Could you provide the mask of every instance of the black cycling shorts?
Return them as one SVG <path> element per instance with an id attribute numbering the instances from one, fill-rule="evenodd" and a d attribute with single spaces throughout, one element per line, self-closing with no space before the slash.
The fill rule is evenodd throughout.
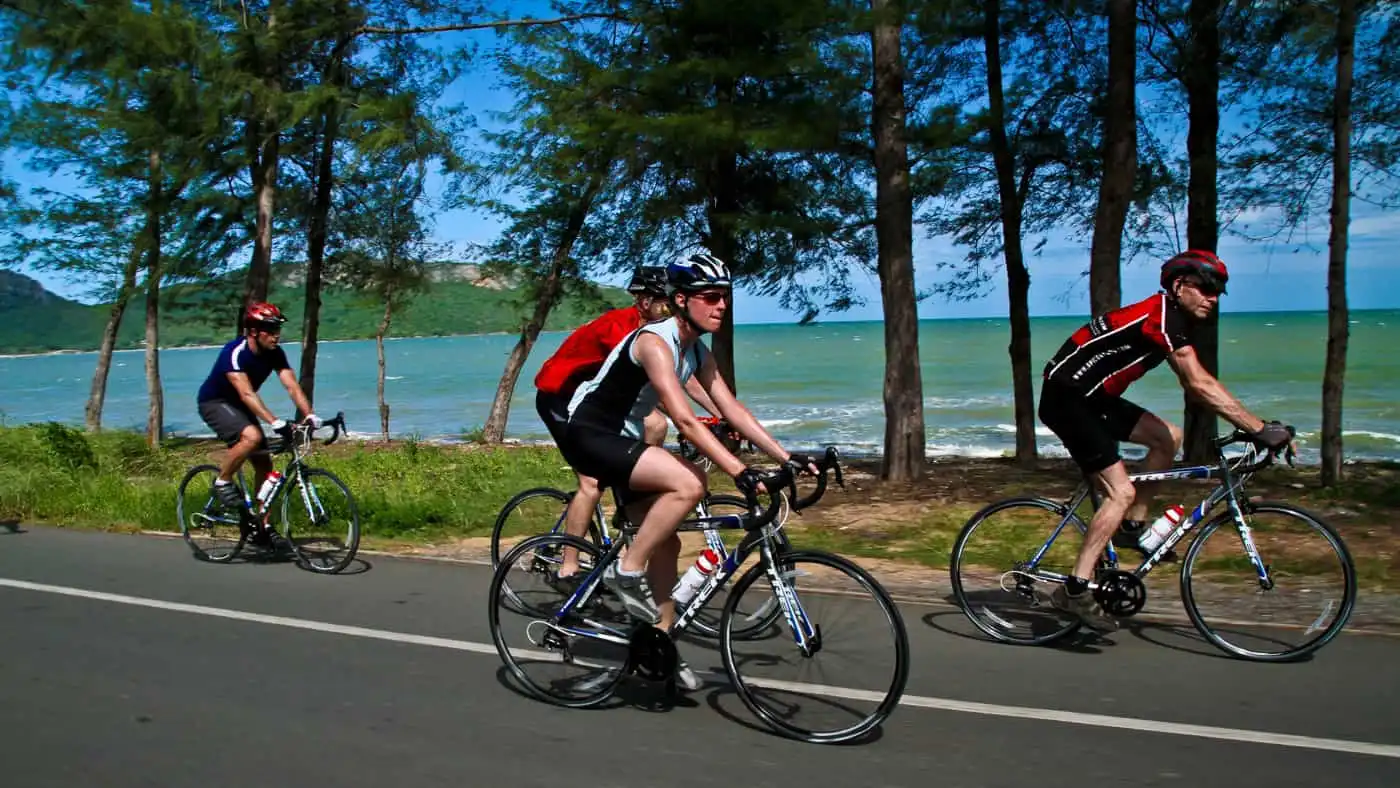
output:
<path id="1" fill-rule="evenodd" d="M 1061 441 L 1073 459 L 1085 474 L 1097 473 L 1121 461 L 1118 443 L 1129 440 L 1134 428 L 1147 410 L 1121 397 L 1101 395 L 1086 397 L 1073 389 L 1044 379 L 1038 411 L 1039 418 Z"/>
<path id="2" fill-rule="evenodd" d="M 198 403 L 198 411 L 203 421 L 213 430 L 217 437 L 231 447 L 239 441 L 245 428 L 253 425 L 261 433 L 258 420 L 248 408 L 241 403 L 236 404 L 223 400 L 206 400 Z M 259 447 L 259 451 L 267 451 L 268 445 L 265 435 Z"/>
<path id="3" fill-rule="evenodd" d="M 559 447 L 565 459 L 576 472 L 597 479 L 601 487 L 612 487 L 623 505 L 645 498 L 652 494 L 634 491 L 629 487 L 630 477 L 642 454 L 648 447 L 644 441 L 616 433 L 597 429 L 585 424 L 570 424 Z"/>
<path id="4" fill-rule="evenodd" d="M 564 435 L 568 425 L 568 409 L 569 399 L 559 394 L 553 394 L 537 389 L 536 404 L 537 412 L 543 422 L 556 445 L 562 447 L 564 440 Z"/>

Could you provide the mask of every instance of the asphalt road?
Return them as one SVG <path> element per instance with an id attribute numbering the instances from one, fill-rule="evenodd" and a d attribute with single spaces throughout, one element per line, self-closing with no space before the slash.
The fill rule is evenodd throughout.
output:
<path id="1" fill-rule="evenodd" d="M 486 625 L 485 567 L 366 556 L 355 574 L 323 578 L 284 564 L 207 565 L 196 562 L 179 540 L 31 527 L 0 535 L 0 786 L 365 786 L 707 786 L 722 781 L 752 786 L 1026 786 L 1147 785 L 1238 786 L 1400 786 L 1400 714 L 1391 701 L 1400 682 L 1400 638 L 1346 633 L 1306 663 L 1264 666 L 1226 658 L 1187 627 L 1151 625 L 1126 629 L 1104 640 L 1051 650 L 986 643 L 952 607 L 904 606 L 913 660 L 905 702 L 871 741 L 845 746 L 807 745 L 773 736 L 750 715 L 723 677 L 718 653 L 702 644 L 683 643 L 681 652 L 710 682 L 683 703 L 660 711 L 638 700 L 596 710 L 564 711 L 527 698 L 508 687 Z"/>

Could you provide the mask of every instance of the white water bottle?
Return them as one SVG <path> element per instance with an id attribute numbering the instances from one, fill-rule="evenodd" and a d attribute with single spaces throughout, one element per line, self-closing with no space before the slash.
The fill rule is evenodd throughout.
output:
<path id="1" fill-rule="evenodd" d="M 1148 553 L 1154 552 L 1173 531 L 1178 527 L 1184 516 L 1184 507 L 1178 504 L 1169 508 L 1147 528 L 1143 532 L 1139 539 L 1139 546 Z"/>
<path id="2" fill-rule="evenodd" d="M 716 569 L 720 558 L 717 553 L 707 547 L 700 555 L 695 562 L 679 580 L 672 593 L 672 599 L 677 608 L 682 608 L 690 602 L 711 573 Z"/>
<path id="3" fill-rule="evenodd" d="M 257 497 L 258 508 L 261 509 L 266 506 L 282 476 L 278 471 L 274 470 L 265 478 L 263 483 L 258 490 Z"/>

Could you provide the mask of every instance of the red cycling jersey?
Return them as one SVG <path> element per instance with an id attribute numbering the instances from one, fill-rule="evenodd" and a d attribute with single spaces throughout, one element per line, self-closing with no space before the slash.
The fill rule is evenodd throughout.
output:
<path id="1" fill-rule="evenodd" d="M 612 310 L 575 330 L 542 366 L 535 379 L 535 387 L 544 393 L 569 397 L 581 383 L 593 377 L 602 366 L 612 349 L 628 335 L 646 323 L 645 319 L 637 307 L 629 306 Z"/>
<path id="2" fill-rule="evenodd" d="M 1192 344 L 1190 319 L 1161 292 L 1140 302 L 1108 312 L 1080 328 L 1066 341 L 1045 368 L 1045 378 L 1073 389 L 1083 396 L 1098 395 L 1121 396 L 1130 384 L 1164 361 L 1169 353 Z"/>

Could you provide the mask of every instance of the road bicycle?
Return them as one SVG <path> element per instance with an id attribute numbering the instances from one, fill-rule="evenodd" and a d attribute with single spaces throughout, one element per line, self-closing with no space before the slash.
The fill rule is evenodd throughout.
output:
<path id="1" fill-rule="evenodd" d="M 1218 463 L 1129 475 L 1134 482 L 1217 478 L 1218 484 L 1135 569 L 1119 569 L 1117 552 L 1110 543 L 1097 571 L 1095 597 L 1109 615 L 1129 619 L 1147 604 L 1146 577 L 1180 541 L 1200 527 L 1180 566 L 1180 595 L 1188 618 L 1205 639 L 1225 652 L 1252 661 L 1285 661 L 1304 657 L 1330 642 L 1345 627 L 1356 601 L 1355 563 L 1337 532 L 1316 515 L 1288 503 L 1256 501 L 1243 492 L 1253 475 L 1275 461 L 1280 450 L 1259 450 L 1246 432 L 1238 431 L 1214 440 Z M 1050 605 L 1050 591 L 1067 580 L 1082 540 L 1060 537 L 1067 531 L 1085 533 L 1088 519 L 1078 514 L 1086 498 L 1095 511 L 1099 505 L 1098 493 L 1086 479 L 1067 500 L 1022 496 L 991 504 L 974 515 L 963 528 L 953 547 L 950 569 L 954 598 L 975 626 L 998 641 L 1035 645 L 1053 643 L 1080 628 L 1079 619 Z M 1223 450 L 1237 443 L 1249 443 L 1244 453 L 1230 460 Z"/>
<path id="2" fill-rule="evenodd" d="M 840 468 L 833 448 L 820 463 L 816 490 L 799 500 L 790 468 L 763 478 L 769 502 L 761 509 L 756 495 L 747 496 L 745 512 L 697 517 L 682 523 L 682 530 L 741 529 L 745 536 L 678 612 L 669 633 L 631 620 L 616 600 L 600 593 L 603 570 L 618 557 L 637 528 L 620 513 L 616 524 L 621 535 L 605 552 L 592 542 L 559 533 L 536 536 L 517 544 L 504 557 L 491 579 L 488 615 L 493 641 L 512 678 L 531 696 L 562 706 L 580 708 L 603 704 L 629 675 L 662 683 L 672 691 L 678 657 L 674 643 L 693 626 L 697 616 L 755 552 L 760 562 L 738 578 L 717 621 L 724 669 L 745 706 L 764 723 L 781 734 L 807 742 L 832 743 L 856 740 L 880 726 L 898 704 L 908 677 L 908 641 L 902 617 L 887 593 L 869 573 L 846 559 L 821 551 L 797 550 L 776 538 L 782 527 L 774 525 L 786 487 L 793 511 L 814 504 L 825 492 L 828 473 Z M 738 612 L 752 595 L 776 599 L 781 613 L 761 636 L 737 637 Z M 579 549 L 584 577 L 577 585 L 558 582 L 552 557 L 565 544 Z M 794 679 L 775 676 L 785 670 L 797 673 Z M 830 667 L 846 668 L 840 676 L 832 675 Z"/>
<path id="3" fill-rule="evenodd" d="M 244 472 L 241 468 L 234 481 L 245 503 L 236 511 L 230 511 L 213 491 L 213 481 L 219 476 L 219 466 L 211 464 L 197 465 L 188 471 L 177 489 L 177 511 L 182 535 L 197 559 L 214 563 L 228 563 L 241 556 L 258 530 L 267 529 L 280 535 L 299 566 L 318 573 L 333 574 L 343 571 L 355 557 L 360 538 L 359 519 L 355 501 L 348 487 L 331 472 L 310 466 L 307 461 L 312 449 L 314 431 L 308 424 L 289 425 L 281 441 L 270 448 L 272 454 L 291 454 L 281 475 L 266 502 L 259 505 L 250 494 Z M 345 432 L 344 413 L 322 424 L 333 432 L 323 445 L 332 444 Z"/>

